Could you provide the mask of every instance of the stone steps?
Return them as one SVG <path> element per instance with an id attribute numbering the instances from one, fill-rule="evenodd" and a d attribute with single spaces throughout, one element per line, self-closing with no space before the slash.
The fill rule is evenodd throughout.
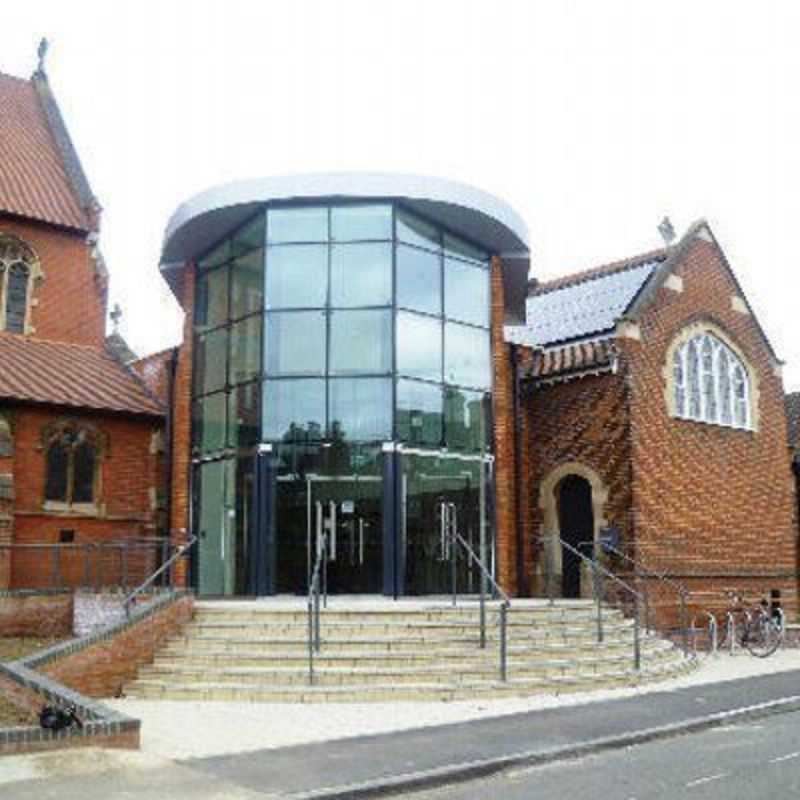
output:
<path id="1" fill-rule="evenodd" d="M 153 664 L 142 668 L 136 680 L 125 687 L 126 695 L 143 698 L 244 700 L 270 702 L 353 702 L 466 699 L 473 697 L 502 697 L 544 692 L 576 691 L 660 680 L 679 674 L 693 665 L 668 642 L 652 636 L 641 636 L 642 670 L 633 670 L 633 624 L 618 611 L 606 608 L 603 622 L 604 642 L 598 643 L 594 605 L 582 602 L 512 606 L 508 616 L 508 682 L 499 681 L 499 636 L 497 604 L 487 608 L 487 648 L 480 649 L 477 607 L 398 609 L 394 607 L 323 610 L 321 620 L 321 651 L 314 654 L 314 685 L 309 685 L 307 612 L 298 603 L 294 609 L 271 609 L 269 604 L 198 603 L 195 617 L 156 654 Z"/>

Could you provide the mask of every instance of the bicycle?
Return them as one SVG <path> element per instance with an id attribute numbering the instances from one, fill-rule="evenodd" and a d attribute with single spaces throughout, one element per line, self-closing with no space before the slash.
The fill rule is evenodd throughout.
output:
<path id="1" fill-rule="evenodd" d="M 783 627 L 780 613 L 771 613 L 765 600 L 758 605 L 746 606 L 738 592 L 730 591 L 726 593 L 728 600 L 728 607 L 725 613 L 725 626 L 719 626 L 719 630 L 724 630 L 724 640 L 720 643 L 719 649 L 728 648 L 731 653 L 737 645 L 756 657 L 765 658 L 773 654 L 780 646 L 783 640 Z"/>

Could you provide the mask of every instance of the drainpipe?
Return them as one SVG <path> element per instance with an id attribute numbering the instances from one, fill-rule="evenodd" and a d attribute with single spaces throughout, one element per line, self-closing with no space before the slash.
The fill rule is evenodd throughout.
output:
<path id="1" fill-rule="evenodd" d="M 173 481 L 172 470 L 174 454 L 174 419 L 175 379 L 177 371 L 178 353 L 177 347 L 172 350 L 168 366 L 167 379 L 167 410 L 165 424 L 166 456 L 165 460 L 166 482 L 166 506 L 165 510 L 167 523 L 167 538 L 171 543 L 172 523 L 172 499 Z"/>
<path id="2" fill-rule="evenodd" d="M 522 516 L 523 499 L 522 492 L 522 473 L 520 449 L 523 446 L 520 421 L 520 390 L 518 345 L 510 342 L 510 354 L 513 386 L 512 401 L 514 453 L 513 460 L 515 491 L 515 526 L 516 548 L 516 580 L 518 595 L 523 596 L 529 595 L 527 582 L 525 578 L 524 549 L 524 526 Z"/>

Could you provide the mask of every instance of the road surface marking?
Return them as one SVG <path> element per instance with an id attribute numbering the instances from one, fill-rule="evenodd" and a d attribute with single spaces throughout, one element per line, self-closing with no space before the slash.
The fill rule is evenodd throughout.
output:
<path id="1" fill-rule="evenodd" d="M 687 788 L 705 784 L 726 777 L 729 773 L 720 773 L 708 776 L 691 781 L 686 784 Z"/>
<path id="2" fill-rule="evenodd" d="M 771 759 L 769 763 L 773 763 L 774 764 L 793 759 L 800 757 L 800 752 L 795 752 Z"/>

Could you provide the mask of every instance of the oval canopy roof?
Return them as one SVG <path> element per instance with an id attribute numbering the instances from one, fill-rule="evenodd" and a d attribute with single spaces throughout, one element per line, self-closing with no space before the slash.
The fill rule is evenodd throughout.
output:
<path id="1" fill-rule="evenodd" d="M 334 202 L 338 200 L 400 200 L 411 209 L 483 246 L 493 254 L 500 255 L 506 265 L 504 278 L 507 310 L 513 314 L 523 313 L 529 263 L 528 231 L 524 221 L 509 205 L 492 195 L 469 185 L 433 177 L 398 174 L 352 173 L 325 173 L 281 176 L 238 181 L 213 187 L 191 198 L 178 207 L 167 224 L 162 248 L 161 271 L 178 295 L 183 265 L 206 251 L 216 242 L 235 229 L 264 204 L 275 201 Z"/>

